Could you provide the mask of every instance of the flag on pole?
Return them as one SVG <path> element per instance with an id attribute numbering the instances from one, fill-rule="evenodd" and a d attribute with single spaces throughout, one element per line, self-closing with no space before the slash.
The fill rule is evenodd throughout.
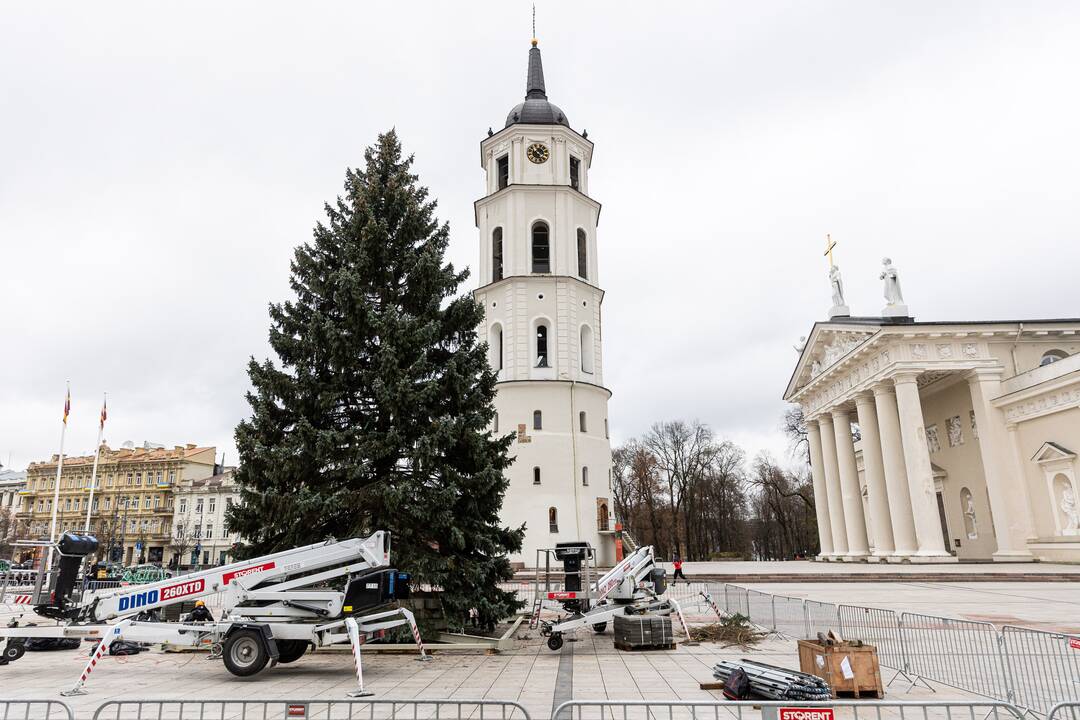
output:
<path id="1" fill-rule="evenodd" d="M 100 428 L 103 429 L 105 422 L 107 418 L 107 401 L 103 399 L 103 405 L 100 418 Z"/>
<path id="2" fill-rule="evenodd" d="M 63 422 L 65 426 L 66 425 L 70 411 L 71 402 L 70 393 L 70 387 L 68 387 L 64 408 Z"/>

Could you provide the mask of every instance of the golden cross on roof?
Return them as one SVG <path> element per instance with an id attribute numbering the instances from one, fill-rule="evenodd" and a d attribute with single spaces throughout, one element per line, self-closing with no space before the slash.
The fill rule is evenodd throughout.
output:
<path id="1" fill-rule="evenodd" d="M 836 242 L 831 240 L 831 235 L 827 233 L 826 240 L 826 246 L 825 250 L 824 255 L 828 257 L 829 261 L 829 267 L 832 268 L 834 264 L 833 261 L 833 254 L 832 252 L 836 245 Z"/>

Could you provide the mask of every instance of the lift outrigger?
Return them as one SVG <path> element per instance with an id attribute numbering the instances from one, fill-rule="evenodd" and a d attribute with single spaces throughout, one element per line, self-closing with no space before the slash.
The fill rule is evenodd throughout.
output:
<path id="1" fill-rule="evenodd" d="M 564 644 L 563 633 L 590 626 L 597 634 L 605 632 L 608 623 L 620 615 L 651 614 L 668 615 L 674 611 L 682 617 L 677 604 L 673 599 L 662 597 L 667 589 L 666 570 L 656 566 L 652 546 L 641 547 L 594 581 L 595 569 L 595 550 L 586 542 L 559 543 L 555 548 L 538 550 L 533 611 L 530 626 L 539 629 L 541 635 L 547 637 L 547 647 L 556 652 Z M 552 589 L 552 559 L 563 564 L 563 590 Z M 540 614 L 544 608 L 559 609 L 570 613 L 553 621 L 541 621 Z"/>
<path id="2" fill-rule="evenodd" d="M 53 588 L 41 591 L 34 609 L 37 615 L 57 620 L 57 626 L 32 625 L 0 627 L 0 665 L 16 661 L 23 655 L 28 638 L 97 638 L 101 640 L 78 682 L 67 694 L 78 694 L 98 660 L 116 640 L 197 647 L 208 644 L 232 675 L 252 676 L 272 662 L 289 663 L 298 660 L 310 648 L 351 642 L 360 676 L 359 645 L 396 627 L 409 625 L 422 657 L 427 658 L 411 611 L 391 605 L 409 596 L 409 575 L 390 567 L 390 533 L 380 530 L 369 537 L 326 541 L 143 585 L 88 591 L 77 599 L 77 577 L 86 558 L 98 548 L 94 537 L 65 533 L 54 547 L 61 557 Z M 219 594 L 222 619 L 204 622 L 163 622 L 142 619 L 167 606 Z M 328 586 L 329 582 L 345 579 L 339 590 Z"/>

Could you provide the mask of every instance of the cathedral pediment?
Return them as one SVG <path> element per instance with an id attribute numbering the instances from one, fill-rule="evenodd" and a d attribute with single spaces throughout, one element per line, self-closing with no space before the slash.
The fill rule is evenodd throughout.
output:
<path id="1" fill-rule="evenodd" d="M 815 324 L 810 336 L 801 347 L 796 346 L 796 350 L 800 352 L 798 361 L 785 395 L 788 398 L 822 374 L 858 347 L 877 334 L 880 326 L 851 322 L 826 322 Z"/>

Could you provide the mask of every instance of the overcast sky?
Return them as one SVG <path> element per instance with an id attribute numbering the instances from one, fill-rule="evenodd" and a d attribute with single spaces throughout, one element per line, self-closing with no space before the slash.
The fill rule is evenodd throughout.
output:
<path id="1" fill-rule="evenodd" d="M 1080 315 L 1080 93 L 1080 4 L 1073 2 L 723 2 L 642 4 L 538 1 L 537 22 L 549 96 L 596 145 L 589 190 L 604 205 L 599 229 L 599 282 L 605 288 L 603 340 L 613 442 L 641 433 L 656 419 L 699 418 L 749 450 L 784 451 L 781 396 L 797 356 L 791 347 L 830 306 L 823 236 L 832 232 L 854 314 L 876 314 L 884 304 L 877 276 L 882 255 L 893 257 L 912 313 L 924 320 L 1048 318 Z M 0 462 L 19 468 L 57 452 L 65 379 L 74 396 L 66 451 L 91 453 L 102 391 L 110 393 L 106 441 L 215 444 L 234 463 L 233 427 L 247 413 L 245 359 L 267 356 L 268 302 L 286 299 L 289 259 L 376 135 L 395 126 L 451 228 L 450 260 L 475 267 L 479 251 L 471 204 L 483 192 L 478 143 L 523 98 L 529 36 L 528 2 L 483 3 L 49 3 L 3 2 L 0 44 Z"/>

